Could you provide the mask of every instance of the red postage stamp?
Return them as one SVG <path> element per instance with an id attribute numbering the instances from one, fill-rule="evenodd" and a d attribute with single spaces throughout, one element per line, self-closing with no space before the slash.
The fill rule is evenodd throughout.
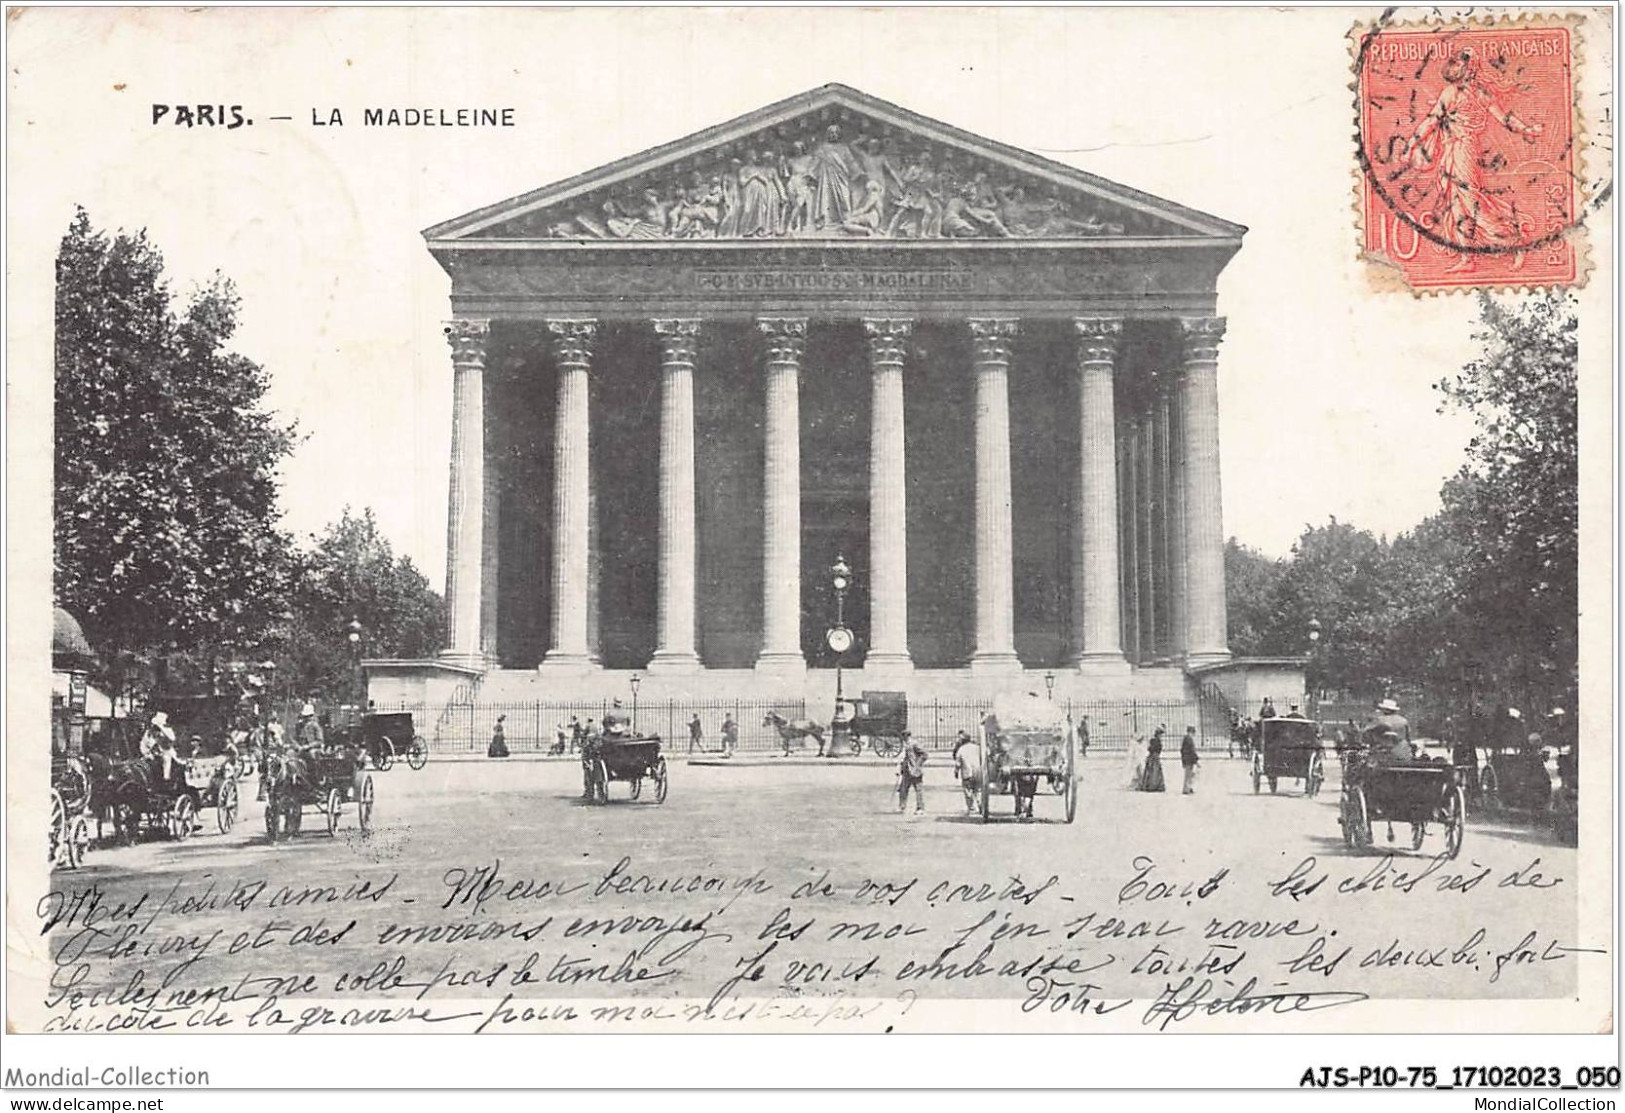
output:
<path id="1" fill-rule="evenodd" d="M 1370 26 L 1356 31 L 1355 59 L 1363 255 L 1395 270 L 1414 291 L 1570 285 L 1582 278 L 1581 191 L 1576 171 L 1575 78 L 1571 54 L 1573 28 L 1565 22 L 1520 21 L 1496 25 Z"/>

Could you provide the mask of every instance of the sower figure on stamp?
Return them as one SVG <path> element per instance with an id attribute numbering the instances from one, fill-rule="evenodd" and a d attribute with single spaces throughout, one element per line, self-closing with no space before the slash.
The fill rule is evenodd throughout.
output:
<path id="1" fill-rule="evenodd" d="M 906 803 L 909 792 L 913 790 L 916 802 L 916 813 L 924 813 L 923 792 L 923 777 L 929 754 L 917 740 L 907 738 L 899 766 L 898 795 L 898 812 L 906 811 Z"/>

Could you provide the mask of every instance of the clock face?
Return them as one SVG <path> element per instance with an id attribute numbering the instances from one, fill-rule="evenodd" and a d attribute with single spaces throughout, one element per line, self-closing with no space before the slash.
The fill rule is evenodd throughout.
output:
<path id="1" fill-rule="evenodd" d="M 853 643 L 853 636 L 850 630 L 844 627 L 836 627 L 828 631 L 827 638 L 827 643 L 832 650 L 837 653 L 842 653 L 850 649 Z"/>

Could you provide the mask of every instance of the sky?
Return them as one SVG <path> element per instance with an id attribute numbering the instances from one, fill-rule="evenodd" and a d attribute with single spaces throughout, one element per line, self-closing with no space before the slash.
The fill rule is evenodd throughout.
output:
<path id="1" fill-rule="evenodd" d="M 85 10 L 29 10 L 14 21 L 8 61 L 12 91 L 13 273 L 49 279 L 49 259 L 78 202 L 101 228 L 146 229 L 165 255 L 179 293 L 217 269 L 235 281 L 244 301 L 236 348 L 271 371 L 270 406 L 297 423 L 303 438 L 283 473 L 284 525 L 302 536 L 319 530 L 347 507 L 373 507 L 388 538 L 437 582 L 444 575 L 451 392 L 450 354 L 441 336 L 450 283 L 422 245 L 423 228 L 835 80 L 929 116 L 1247 226 L 1245 244 L 1219 281 L 1219 310 L 1230 322 L 1219 361 L 1225 532 L 1272 555 L 1284 555 L 1304 526 L 1336 517 L 1391 536 L 1436 510 L 1439 484 L 1460 465 L 1472 424 L 1463 414 L 1440 414 L 1434 384 L 1472 356 L 1473 300 L 1381 289 L 1358 254 L 1348 44 L 1354 10 L 833 10 Z M 364 107 L 514 107 L 516 128 L 391 130 L 360 126 Z M 188 102 L 240 105 L 255 124 L 231 130 L 152 124 L 152 104 Z M 13 329 L 39 326 L 14 304 Z M 338 108 L 346 126 L 312 126 Z"/>

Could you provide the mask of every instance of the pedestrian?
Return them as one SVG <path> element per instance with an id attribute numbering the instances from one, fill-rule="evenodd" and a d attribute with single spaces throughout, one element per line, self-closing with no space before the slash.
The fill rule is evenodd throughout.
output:
<path id="1" fill-rule="evenodd" d="M 506 715 L 499 715 L 493 727 L 493 731 L 488 750 L 488 758 L 506 758 L 510 755 L 505 739 L 504 723 Z"/>
<path id="2" fill-rule="evenodd" d="M 1076 732 L 1080 759 L 1087 758 L 1090 742 L 1090 732 L 1086 717 L 1080 717 L 1077 724 Z"/>
<path id="3" fill-rule="evenodd" d="M 1183 769 L 1183 783 L 1182 794 L 1187 795 L 1194 794 L 1194 785 L 1199 763 L 1195 726 L 1187 726 L 1181 745 L 1181 762 Z"/>
<path id="4" fill-rule="evenodd" d="M 1271 697 L 1265 696 L 1262 702 L 1258 716 L 1259 719 L 1269 718 L 1273 718 L 1277 716 L 1277 712 Z"/>
<path id="5" fill-rule="evenodd" d="M 726 713 L 721 729 L 724 747 L 723 757 L 731 759 L 734 755 L 738 739 L 738 725 L 730 713 Z"/>
<path id="6" fill-rule="evenodd" d="M 705 752 L 703 740 L 703 730 L 700 718 L 696 711 L 688 723 L 689 741 L 687 753 L 693 754 L 697 748 L 701 753 Z"/>
<path id="7" fill-rule="evenodd" d="M 924 814 L 923 791 L 923 776 L 929 755 L 921 743 L 905 736 L 906 741 L 899 767 L 898 792 L 898 812 L 905 812 L 908 793 L 913 790 L 916 802 L 916 814 Z"/>
<path id="8" fill-rule="evenodd" d="M 565 724 L 558 724 L 555 729 L 555 738 L 550 750 L 551 755 L 564 755 L 568 749 L 571 735 Z"/>
<path id="9" fill-rule="evenodd" d="M 1140 785 L 1141 791 L 1160 793 L 1167 790 L 1161 764 L 1161 756 L 1165 731 L 1165 726 L 1159 724 L 1148 743 Z"/>
<path id="10" fill-rule="evenodd" d="M 585 729 L 577 716 L 572 715 L 569 723 L 570 735 L 570 752 L 575 753 L 582 748 L 586 735 Z"/>
<path id="11" fill-rule="evenodd" d="M 1132 740 L 1127 752 L 1129 772 L 1128 787 L 1137 790 L 1141 787 L 1145 761 L 1146 741 L 1143 735 L 1137 735 Z"/>

